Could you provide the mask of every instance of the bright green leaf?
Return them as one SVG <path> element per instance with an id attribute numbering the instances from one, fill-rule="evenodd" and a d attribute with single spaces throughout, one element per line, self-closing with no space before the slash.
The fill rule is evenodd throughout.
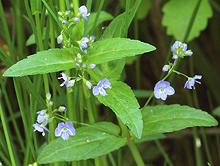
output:
<path id="1" fill-rule="evenodd" d="M 155 47 L 149 44 L 141 42 L 137 40 L 133 40 L 124 38 L 110 38 L 112 39 L 107 39 L 95 42 L 93 45 L 93 47 L 88 49 L 88 53 L 89 55 L 87 61 L 88 64 L 93 64 L 91 63 L 98 64 L 99 64 L 115 60 L 124 58 L 125 57 L 135 56 L 136 55 L 141 54 L 155 50 Z"/>
<path id="2" fill-rule="evenodd" d="M 118 60 L 118 63 L 113 63 L 116 61 L 111 62 L 96 66 L 96 68 L 94 69 L 88 70 L 88 72 L 93 80 L 97 81 L 97 82 L 102 79 L 107 78 L 111 79 L 112 80 L 119 80 L 121 71 L 123 70 L 124 66 L 124 60 Z"/>
<path id="3" fill-rule="evenodd" d="M 122 82 L 116 81 L 111 81 L 111 85 L 112 87 L 111 89 L 107 89 L 107 95 L 105 96 L 97 95 L 98 100 L 106 106 L 112 109 L 112 110 L 116 115 L 124 124 L 128 126 L 128 127 L 134 135 L 138 138 L 140 138 L 142 134 L 143 124 L 141 112 L 139 109 L 139 105 L 134 95 L 134 94 L 129 86 Z"/>
<path id="4" fill-rule="evenodd" d="M 117 135 L 119 132 L 119 127 L 111 123 L 105 122 L 99 122 L 101 123 L 94 124 L 90 126 L 84 127 L 82 127 L 76 130 L 76 135 L 73 137 L 69 138 L 69 140 L 65 141 L 60 138 L 57 139 L 42 148 L 38 157 L 38 162 L 41 164 L 51 163 L 55 162 L 64 161 L 73 161 L 84 160 L 92 158 L 95 158 L 99 156 L 107 154 L 117 149 L 118 149 L 126 144 L 126 138 L 123 138 Z M 108 130 L 106 133 L 106 129 L 111 130 L 110 134 Z"/>
<path id="5" fill-rule="evenodd" d="M 104 11 L 101 11 L 99 15 L 98 19 L 96 23 L 96 27 L 97 26 L 106 21 L 112 20 L 113 18 L 114 17 L 110 14 Z M 87 24 L 86 33 L 87 34 L 91 31 L 94 25 L 97 14 L 98 13 L 93 13 L 89 16 Z"/>
<path id="6" fill-rule="evenodd" d="M 197 109 L 187 106 L 183 106 L 175 104 L 173 105 L 167 105 L 149 106 L 145 107 L 142 109 L 142 113 L 144 124 L 143 135 L 151 135 L 160 133 L 164 133 L 177 131 L 185 128 L 197 126 L 202 126 L 207 127 L 212 126 L 216 126 L 218 123 L 213 117 L 206 112 L 201 110 Z"/>
<path id="7" fill-rule="evenodd" d="M 132 5 L 131 7 L 127 8 L 125 12 L 117 16 L 108 26 L 105 30 L 102 37 L 103 39 L 110 38 L 122 37 L 126 37 L 128 32 L 129 27 L 134 17 L 139 6 L 140 6 L 141 0 L 137 0 L 133 3 L 130 2 L 132 1 L 127 1 L 128 4 Z M 109 67 L 109 71 L 104 71 L 103 74 L 110 73 L 112 73 L 113 74 L 109 74 L 109 78 L 113 78 L 114 76 L 114 80 L 116 77 L 116 79 L 120 77 L 122 71 L 125 65 L 125 60 L 124 59 L 113 61 L 111 65 L 107 65 L 112 67 Z M 113 66 L 115 66 L 116 69 L 115 70 Z M 114 70 L 116 72 L 111 72 Z"/>
<path id="8" fill-rule="evenodd" d="M 71 38 L 73 41 L 77 41 L 81 40 L 82 36 L 83 38 L 84 32 L 84 21 L 82 20 L 81 19 L 78 23 L 71 26 L 73 28 L 69 28 L 71 29 L 66 33 L 69 33 Z"/>
<path id="9" fill-rule="evenodd" d="M 193 23 L 192 28 L 188 37 L 187 42 L 188 42 L 199 36 L 199 33 L 206 28 L 208 20 L 212 15 L 212 10 L 208 0 L 201 0 L 201 2 L 198 8 L 198 11 L 197 8 L 198 0 L 183 0 L 185 1 L 179 0 L 170 0 L 164 5 L 163 9 L 164 15 L 162 23 L 166 28 L 167 26 L 167 32 L 169 35 L 173 35 L 176 39 L 180 40 L 184 40 L 185 35 L 187 32 L 188 27 L 190 23 L 191 18 L 195 12 L 195 15 L 196 13 Z"/>
<path id="10" fill-rule="evenodd" d="M 141 2 L 141 0 L 136 0 L 132 7 L 130 9 L 119 15 L 113 20 L 105 30 L 103 34 L 102 38 L 122 37 L 126 37 L 127 35 L 128 29 L 132 21 L 139 6 Z"/>
<path id="11" fill-rule="evenodd" d="M 9 77 L 16 77 L 29 75 L 42 74 L 60 71 L 69 69 L 74 68 L 75 64 L 74 57 L 77 53 L 77 49 L 73 48 L 71 49 L 52 49 L 44 51 L 39 52 L 36 54 L 29 56 L 26 58 L 18 62 L 5 71 L 4 75 L 2 76 Z"/>

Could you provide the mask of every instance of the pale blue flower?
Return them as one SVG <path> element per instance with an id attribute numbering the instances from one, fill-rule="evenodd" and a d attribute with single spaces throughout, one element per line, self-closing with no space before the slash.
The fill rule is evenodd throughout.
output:
<path id="1" fill-rule="evenodd" d="M 61 84 L 60 85 L 60 86 L 64 86 L 64 85 L 68 88 L 72 87 L 73 85 L 74 87 L 75 81 L 76 80 L 71 80 L 71 78 L 66 75 L 66 74 L 62 72 L 61 75 L 62 76 L 57 78 L 59 79 L 63 79 L 63 83 Z"/>
<path id="2" fill-rule="evenodd" d="M 86 6 L 84 5 L 79 8 L 79 13 L 85 21 L 86 19 L 87 21 L 87 17 L 91 14 L 87 12 L 89 11 L 88 10 Z"/>
<path id="3" fill-rule="evenodd" d="M 154 88 L 154 94 L 155 98 L 165 100 L 167 99 L 167 96 L 173 95 L 175 92 L 174 88 L 170 86 L 170 83 L 166 81 L 160 80 L 162 81 L 157 82 Z"/>
<path id="4" fill-rule="evenodd" d="M 79 22 L 80 19 L 78 17 L 74 17 L 73 20 L 75 23 Z"/>
<path id="5" fill-rule="evenodd" d="M 87 48 L 88 48 L 88 44 L 90 40 L 88 39 L 90 38 L 84 37 L 80 40 L 80 49 L 83 50 Z"/>
<path id="6" fill-rule="evenodd" d="M 111 86 L 110 81 L 106 78 L 98 82 L 97 87 L 96 85 L 93 89 L 93 94 L 96 96 L 100 94 L 102 96 L 106 96 L 107 94 L 105 89 L 111 88 Z"/>
<path id="7" fill-rule="evenodd" d="M 88 66 L 92 69 L 94 69 L 96 66 L 96 64 L 91 64 Z"/>
<path id="8" fill-rule="evenodd" d="M 38 131 L 38 132 L 42 133 L 42 136 L 45 136 L 45 131 L 49 131 L 48 132 L 50 131 L 46 128 L 46 126 L 48 122 L 46 121 L 45 121 L 41 124 L 37 123 L 33 124 L 34 130 L 34 131 Z"/>
<path id="9" fill-rule="evenodd" d="M 200 75 L 196 75 L 193 77 L 189 77 L 184 86 L 184 88 L 191 89 L 195 89 L 194 85 L 195 87 L 195 83 L 197 83 L 201 84 L 202 83 L 196 80 L 199 80 L 203 77 Z"/>
<path id="10" fill-rule="evenodd" d="M 42 123 L 46 121 L 48 121 L 49 117 L 49 116 L 46 112 L 46 110 L 42 110 L 36 113 L 38 114 L 37 118 L 37 121 L 38 123 Z"/>
<path id="11" fill-rule="evenodd" d="M 173 54 L 173 59 L 176 59 L 174 60 L 178 59 L 178 57 L 184 58 L 182 57 L 186 56 L 190 56 L 194 53 L 190 50 L 187 50 L 187 44 L 185 43 L 183 43 L 179 41 L 175 41 L 175 43 L 171 46 L 171 50 Z"/>
<path id="12" fill-rule="evenodd" d="M 163 72 L 166 72 L 170 70 L 170 65 L 164 65 L 162 69 Z"/>
<path id="13" fill-rule="evenodd" d="M 65 122 L 60 122 L 55 130 L 55 135 L 56 137 L 60 137 L 64 140 L 68 140 L 70 136 L 74 136 L 76 132 L 74 127 L 73 126 L 72 122 L 70 121 L 66 121 L 68 122 L 63 123 Z"/>

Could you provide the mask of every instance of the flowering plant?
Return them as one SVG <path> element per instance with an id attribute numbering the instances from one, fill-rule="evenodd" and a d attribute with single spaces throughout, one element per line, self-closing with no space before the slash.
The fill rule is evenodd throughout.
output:
<path id="1" fill-rule="evenodd" d="M 156 54 L 156 48 L 151 44 L 132 39 L 126 38 L 129 27 L 141 2 L 140 0 L 135 1 L 134 4 L 128 2 L 125 12 L 114 18 L 109 14 L 99 9 L 98 12 L 93 12 L 89 3 L 79 6 L 78 0 L 73 0 L 72 5 L 68 1 L 60 3 L 58 12 L 56 8 L 52 8 L 52 1 L 48 2 L 44 0 L 31 4 L 31 10 L 27 0 L 25 0 L 26 9 L 28 13 L 28 19 L 33 27 L 38 26 L 33 31 L 37 48 L 37 52 L 12 64 L 3 74 L 4 77 L 13 77 L 15 89 L 19 99 L 22 98 L 17 81 L 24 79 L 27 85 L 33 85 L 32 81 L 39 84 L 35 90 L 30 86 L 28 86 L 28 92 L 35 92 L 30 94 L 30 107 L 32 119 L 28 122 L 24 121 L 25 126 L 25 132 L 33 131 L 31 137 L 35 141 L 33 146 L 29 139 L 30 152 L 38 148 L 37 139 L 42 139 L 47 144 L 42 144 L 40 150 L 32 157 L 37 163 L 42 164 L 87 160 L 94 159 L 95 163 L 101 162 L 99 156 L 108 155 L 112 163 L 114 163 L 112 152 L 116 150 L 120 152 L 120 148 L 126 146 L 130 149 L 132 155 L 137 165 L 145 165 L 137 146 L 137 144 L 151 139 L 156 141 L 161 138 L 165 137 L 165 133 L 177 131 L 188 127 L 203 126 L 205 127 L 217 125 L 217 121 L 210 115 L 202 110 L 187 106 L 177 104 L 169 105 L 164 104 L 168 98 L 171 98 L 176 93 L 175 86 L 171 80 L 174 75 L 182 76 L 185 80 L 185 84 L 181 86 L 190 91 L 196 91 L 196 83 L 201 84 L 202 80 L 202 75 L 189 76 L 179 71 L 177 67 L 180 62 L 193 56 L 193 51 L 189 49 L 187 44 L 182 41 L 176 41 L 171 45 L 170 50 L 171 55 L 167 62 L 162 68 L 162 77 L 155 85 L 144 105 L 140 105 L 134 92 L 121 76 L 126 63 L 125 59 L 148 53 Z M 43 15 L 39 15 L 39 11 L 44 12 L 45 18 L 48 22 L 51 31 L 45 31 L 50 35 L 49 39 L 43 39 L 41 30 L 40 16 L 44 19 Z M 103 108 L 103 110 L 111 110 L 114 114 L 114 120 L 107 117 L 101 118 L 99 108 Z M 100 24 L 112 19 L 112 21 L 108 26 L 97 33 Z M 41 90 L 41 75 L 43 79 L 44 94 L 40 93 L 39 97 L 35 97 L 36 93 Z M 18 99 L 18 105 L 21 110 L 26 109 Z M 43 47 L 43 40 L 47 43 L 49 43 L 49 47 Z M 152 100 L 162 104 L 158 104 L 154 107 Z M 26 119 L 26 115 L 22 111 L 21 117 Z M 53 30 L 57 25 L 57 31 Z M 105 1 L 101 1 L 102 6 Z M 25 100 L 28 97 L 24 95 Z M 26 124 L 31 124 L 30 127 Z"/>

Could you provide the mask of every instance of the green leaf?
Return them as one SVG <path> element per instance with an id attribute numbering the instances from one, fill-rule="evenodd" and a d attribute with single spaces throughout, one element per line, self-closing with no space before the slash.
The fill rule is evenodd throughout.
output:
<path id="1" fill-rule="evenodd" d="M 142 113 L 144 124 L 143 135 L 150 135 L 162 133 L 172 132 L 180 130 L 185 128 L 197 126 L 202 126 L 207 127 L 212 126 L 216 126 L 218 123 L 213 117 L 206 112 L 201 110 L 197 109 L 187 106 L 183 106 L 176 104 L 172 105 L 167 105 L 149 106 L 145 107 L 142 109 Z"/>
<path id="2" fill-rule="evenodd" d="M 33 34 L 31 34 L 27 40 L 25 44 L 26 46 L 30 46 L 31 45 L 36 44 L 36 42 L 35 35 Z M 46 36 L 46 30 L 47 30 L 45 26 L 43 29 L 42 41 L 43 40 L 45 40 Z"/>
<path id="3" fill-rule="evenodd" d="M 17 77 L 29 75 L 42 74 L 60 71 L 70 69 L 75 67 L 75 63 L 74 57 L 75 57 L 77 53 L 77 49 L 76 48 L 73 48 L 69 49 L 52 49 L 44 51 L 39 52 L 36 54 L 29 56 L 26 58 L 18 62 L 5 71 L 4 75 L 2 76 L 9 77 Z"/>
<path id="4" fill-rule="evenodd" d="M 69 140 L 65 141 L 60 138 L 57 139 L 53 141 L 44 147 L 42 149 L 38 157 L 38 162 L 41 164 L 51 163 L 61 161 L 73 161 L 84 160 L 98 157 L 99 156 L 107 154 L 117 149 L 118 149 L 126 144 L 126 138 L 123 138 L 117 135 L 120 131 L 119 127 L 111 123 L 105 122 L 101 122 L 87 127 L 80 127 L 80 128 L 76 130 L 76 135 L 73 137 L 69 138 Z M 108 133 L 109 131 L 106 132 L 107 129 L 113 133 L 115 134 Z"/>
<path id="5" fill-rule="evenodd" d="M 111 81 L 111 85 L 112 87 L 111 89 L 107 89 L 107 95 L 105 96 L 97 95 L 98 100 L 106 106 L 112 109 L 112 110 L 116 115 L 124 124 L 128 126 L 128 127 L 134 135 L 138 138 L 140 138 L 142 134 L 143 124 L 141 112 L 139 109 L 139 105 L 135 97 L 133 92 L 130 87 L 126 84 L 122 82 L 116 81 Z"/>
<path id="6" fill-rule="evenodd" d="M 141 0 L 136 0 L 132 7 L 128 10 L 116 17 L 105 30 L 103 34 L 102 38 L 122 37 L 126 37 L 127 35 L 128 29 L 132 21 L 139 6 L 141 2 Z"/>
<path id="7" fill-rule="evenodd" d="M 93 64 L 99 64 L 115 60 L 124 58 L 125 57 L 134 56 L 138 54 L 141 54 L 152 51 L 156 49 L 155 47 L 149 44 L 141 42 L 137 40 L 133 40 L 124 38 L 110 38 L 112 39 L 107 39 L 95 42 L 93 45 L 93 47 L 88 49 L 88 53 L 89 55 L 87 61 L 88 65 L 89 64 L 95 63 Z"/>
<path id="8" fill-rule="evenodd" d="M 96 23 L 96 27 L 97 26 L 106 21 L 112 20 L 113 18 L 114 17 L 110 14 L 104 11 L 101 11 L 99 15 L 98 19 Z M 87 24 L 86 34 L 89 34 L 92 29 L 94 25 L 97 14 L 98 13 L 93 13 L 89 16 Z"/>
<path id="9" fill-rule="evenodd" d="M 138 18 L 136 19 L 142 20 L 146 17 L 152 5 L 152 0 L 142 0 L 142 1 L 138 9 L 136 17 Z"/>
<path id="10" fill-rule="evenodd" d="M 129 7 L 131 8 L 127 8 L 125 12 L 117 16 L 108 26 L 105 30 L 102 37 L 103 39 L 110 38 L 122 37 L 126 37 L 128 32 L 129 27 L 134 17 L 139 6 L 140 6 L 141 0 L 137 0 L 133 3 L 131 3 L 131 1 L 126 2 L 133 6 Z M 109 78 L 114 78 L 112 77 L 119 78 L 121 74 L 125 65 L 125 61 L 126 60 L 122 59 L 119 61 L 117 60 L 112 62 L 112 65 L 108 65 L 111 66 L 110 70 L 102 73 L 108 73 L 114 70 L 115 70 L 114 76 L 109 76 Z M 117 69 L 114 69 L 111 67 L 116 66 L 114 67 Z"/>
<path id="11" fill-rule="evenodd" d="M 185 1 L 179 0 L 170 0 L 165 4 L 163 8 L 164 16 L 162 22 L 163 25 L 167 28 L 167 32 L 169 35 L 173 35 L 177 40 L 184 40 L 184 37 L 187 31 L 191 18 L 194 14 L 195 12 L 195 17 L 193 23 L 192 28 L 188 37 L 187 43 L 188 42 L 199 36 L 199 33 L 206 28 L 208 20 L 212 15 L 212 9 L 210 5 L 208 0 L 201 0 L 201 2 L 197 11 L 197 6 L 198 0 L 183 0 Z"/>
<path id="12" fill-rule="evenodd" d="M 124 65 L 124 60 L 118 60 L 118 63 L 111 62 L 96 66 L 96 68 L 94 69 L 90 69 L 86 71 L 90 74 L 90 75 L 92 79 L 98 82 L 100 80 L 106 78 L 108 78 L 112 80 L 119 80 L 122 69 L 123 71 Z"/>
<path id="13" fill-rule="evenodd" d="M 220 118 L 220 106 L 214 109 L 212 114 L 216 116 L 219 116 Z"/>
<path id="14" fill-rule="evenodd" d="M 76 24 L 72 25 L 72 26 L 68 32 L 66 33 L 69 33 L 72 40 L 73 41 L 77 41 L 81 40 L 82 36 L 83 38 L 84 32 L 84 22 L 85 21 L 81 20 Z"/>

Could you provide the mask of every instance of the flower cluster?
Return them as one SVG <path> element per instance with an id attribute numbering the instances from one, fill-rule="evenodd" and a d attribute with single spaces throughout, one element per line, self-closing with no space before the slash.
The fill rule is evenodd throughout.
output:
<path id="1" fill-rule="evenodd" d="M 88 10 L 87 7 L 83 5 L 83 6 L 80 7 L 78 11 L 78 15 L 73 18 L 73 19 L 75 23 L 79 22 L 79 21 L 81 18 L 85 20 L 87 20 L 89 15 L 91 14 L 87 12 L 89 11 Z"/>
<path id="2" fill-rule="evenodd" d="M 173 59 L 178 59 L 180 56 L 180 58 L 184 58 L 186 56 L 190 56 L 194 53 L 190 50 L 187 50 L 187 44 L 185 43 L 183 43 L 179 41 L 175 41 L 175 43 L 171 46 L 171 50 L 173 54 L 173 58 L 172 56 Z"/>
<path id="3" fill-rule="evenodd" d="M 109 80 L 106 78 L 102 80 L 98 82 L 98 83 L 93 89 L 93 94 L 96 96 L 100 94 L 102 96 L 106 96 L 107 95 L 106 90 L 106 89 L 110 88 L 111 90 L 111 85 Z"/>
<path id="4" fill-rule="evenodd" d="M 175 68 L 176 62 L 178 58 L 183 58 L 186 56 L 192 56 L 193 52 L 191 50 L 187 50 L 187 44 L 179 41 L 176 41 L 171 47 L 171 51 L 173 55 L 172 58 L 173 60 L 174 58 L 174 63 L 170 63 L 163 66 L 162 71 L 164 72 L 168 72 L 167 75 L 163 78 L 167 78 L 172 72 L 183 76 L 187 78 L 187 80 L 185 83 L 184 88 L 189 89 L 195 89 L 195 83 L 200 83 L 198 84 L 202 83 L 197 80 L 199 80 L 203 77 L 199 75 L 195 75 L 194 77 L 189 77 L 186 75 L 182 73 L 175 70 Z M 167 99 L 167 96 L 173 95 L 175 92 L 174 88 L 172 87 L 168 81 L 162 80 L 157 82 L 154 88 L 154 94 L 155 98 L 165 100 Z"/>
<path id="5" fill-rule="evenodd" d="M 51 100 L 51 95 L 49 94 L 47 94 L 46 98 L 47 108 L 49 109 L 44 109 L 40 111 L 37 112 L 37 122 L 34 124 L 33 125 L 34 131 L 38 131 L 38 132 L 42 133 L 42 136 L 45 136 L 45 131 L 49 132 L 48 128 L 46 127 L 49 123 L 53 121 L 53 119 L 59 117 L 59 120 L 63 116 L 57 113 L 62 113 L 66 112 L 66 107 L 62 106 L 60 106 L 52 111 L 51 112 L 53 104 Z M 59 122 L 55 130 L 55 135 L 56 137 L 60 137 L 64 140 L 67 140 L 70 136 L 74 136 L 75 134 L 75 129 L 71 121 L 66 121 L 68 122 Z M 62 119 L 65 120 L 65 118 Z"/>
<path id="6" fill-rule="evenodd" d="M 42 110 L 37 112 L 37 121 L 34 125 L 33 123 L 34 131 L 38 131 L 38 132 L 42 133 L 42 136 L 45 136 L 45 131 L 49 131 L 47 127 L 46 127 L 48 123 L 51 119 L 46 109 L 44 109 Z M 46 100 L 47 106 L 48 108 L 52 106 L 53 104 L 51 100 L 51 95 L 49 94 L 46 95 Z"/>
<path id="7" fill-rule="evenodd" d="M 86 6 L 82 5 L 78 10 L 78 14 L 76 15 L 71 11 L 67 11 L 63 12 L 59 11 L 58 13 L 59 19 L 61 22 L 63 26 L 63 30 L 62 30 L 60 35 L 57 38 L 57 42 L 58 44 L 62 44 L 64 40 L 65 34 L 64 36 L 64 31 L 65 31 L 73 25 L 78 23 L 81 19 L 83 20 L 87 20 L 89 15 L 91 14 L 87 12 L 89 11 L 88 10 Z M 64 45 L 69 45 L 70 40 L 66 40 L 66 44 Z M 85 40 L 84 42 L 86 42 Z"/>
<path id="8" fill-rule="evenodd" d="M 59 20 L 62 22 L 63 28 L 60 35 L 57 38 L 57 43 L 62 45 L 60 46 L 64 48 L 68 47 L 72 47 L 78 45 L 78 54 L 74 57 L 76 68 L 74 77 L 70 76 L 69 77 L 70 73 L 66 74 L 67 73 L 62 72 L 58 78 L 58 79 L 62 81 L 60 85 L 61 87 L 65 86 L 67 88 L 73 88 L 73 86 L 77 84 L 78 81 L 81 81 L 88 89 L 95 96 L 99 95 L 104 96 L 108 95 L 107 89 L 111 89 L 111 85 L 110 81 L 106 78 L 102 79 L 96 85 L 94 80 L 88 80 L 92 78 L 87 71 L 95 68 L 97 64 L 85 64 L 84 61 L 89 55 L 89 48 L 93 48 L 93 44 L 95 41 L 95 36 L 84 36 L 78 41 L 71 41 L 70 37 L 66 35 L 67 34 L 63 32 L 68 32 L 69 28 L 71 28 L 77 25 L 80 25 L 79 22 L 88 20 L 88 17 L 90 14 L 84 5 L 79 8 L 77 16 L 72 13 L 74 12 L 59 12 Z M 43 110 L 38 112 L 37 121 L 33 126 L 35 131 L 41 132 L 45 136 L 45 131 L 49 131 L 46 127 L 47 124 L 54 119 L 62 120 L 58 123 L 54 132 L 56 137 L 60 137 L 64 140 L 68 140 L 72 136 L 76 135 L 76 131 L 71 121 L 69 121 L 65 114 L 61 113 L 66 111 L 66 107 L 62 106 L 52 111 L 52 106 L 48 106 L 48 110 Z"/>

